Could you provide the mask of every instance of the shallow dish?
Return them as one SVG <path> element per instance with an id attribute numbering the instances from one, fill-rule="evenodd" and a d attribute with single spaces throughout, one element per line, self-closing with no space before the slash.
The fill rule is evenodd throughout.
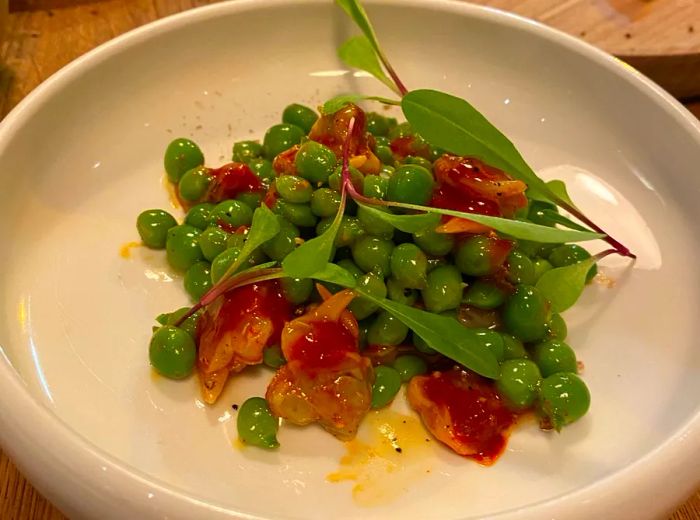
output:
<path id="1" fill-rule="evenodd" d="M 700 482 L 700 350 L 696 345 L 696 323 L 700 302 L 697 234 L 700 150 L 700 124 L 669 96 L 620 62 L 571 38 L 524 19 L 462 3 L 414 1 L 367 3 L 387 51 L 409 87 L 434 87 L 466 97 L 514 140 L 530 163 L 546 177 L 566 179 L 579 205 L 640 256 L 635 264 L 608 257 L 601 266 L 612 283 L 590 287 L 575 310 L 567 313 L 571 341 L 585 364 L 584 377 L 594 397 L 590 414 L 558 435 L 542 433 L 533 423 L 520 426 L 498 464 L 485 469 L 436 445 L 418 447 L 395 464 L 340 466 L 346 447 L 318 428 L 284 428 L 279 435 L 283 448 L 274 454 L 236 447 L 233 405 L 263 390 L 266 378 L 254 370 L 236 379 L 213 408 L 200 403 L 195 381 L 173 382 L 151 376 L 146 349 L 154 315 L 187 302 L 160 254 L 137 247 L 124 259 L 119 247 L 136 238 L 135 217 L 145 207 L 170 207 L 162 181 L 162 150 L 176 136 L 193 137 L 202 147 L 210 165 L 227 161 L 233 140 L 261 134 L 291 101 L 316 104 L 344 90 L 384 94 L 373 79 L 344 69 L 334 51 L 352 28 L 330 1 L 244 0 L 202 8 L 157 22 L 113 41 L 71 64 L 40 87 L 4 120 L 0 129 L 0 216 L 3 220 L 0 295 L 0 442 L 35 485 L 72 518 L 329 518 L 485 518 L 653 518 L 673 507 Z M 368 420 L 363 437 L 388 418 L 380 415 Z M 337 472 L 356 481 L 330 482 Z M 409 413 L 398 401 L 395 412 Z"/>

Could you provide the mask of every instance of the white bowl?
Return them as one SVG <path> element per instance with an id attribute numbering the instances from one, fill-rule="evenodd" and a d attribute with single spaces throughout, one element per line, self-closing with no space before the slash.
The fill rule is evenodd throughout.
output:
<path id="1" fill-rule="evenodd" d="M 589 288 L 576 309 L 567 313 L 571 341 L 586 366 L 584 376 L 594 397 L 590 414 L 558 435 L 540 432 L 533 423 L 521 426 L 513 435 L 506 453 L 495 466 L 485 469 L 434 444 L 395 472 L 376 474 L 369 491 L 381 489 L 379 502 L 368 508 L 363 491 L 353 500 L 352 482 L 330 483 L 325 476 L 338 469 L 344 446 L 318 428 L 282 428 L 282 448 L 274 453 L 235 448 L 235 415 L 229 406 L 262 389 L 269 374 L 254 370 L 232 383 L 216 407 L 199 403 L 196 381 L 174 382 L 151 377 L 146 349 L 154 315 L 186 304 L 185 293 L 158 253 L 135 248 L 131 260 L 119 256 L 120 245 L 136 238 L 135 217 L 143 208 L 170 206 L 161 181 L 163 149 L 176 135 L 191 136 L 201 144 L 211 165 L 227 160 L 233 140 L 260 136 L 290 101 L 316 104 L 343 90 L 387 94 L 371 77 L 346 71 L 335 55 L 335 46 L 354 30 L 331 1 L 244 0 L 198 9 L 154 23 L 117 39 L 84 56 L 44 83 L 5 119 L 0 130 L 0 218 L 2 222 L 1 290 L 0 437 L 3 447 L 42 492 L 72 518 L 221 518 L 226 517 L 363 518 L 653 518 L 673 508 L 700 483 L 700 351 L 697 347 L 697 318 L 700 307 L 697 224 L 700 217 L 700 125 L 674 100 L 626 65 L 576 40 L 525 19 L 462 3 L 433 1 L 367 2 L 381 39 L 408 86 L 441 88 L 469 99 L 514 139 L 527 159 L 546 176 L 565 177 L 581 207 L 640 255 L 634 266 L 619 258 L 606 258 L 602 268 L 617 284 Z"/>

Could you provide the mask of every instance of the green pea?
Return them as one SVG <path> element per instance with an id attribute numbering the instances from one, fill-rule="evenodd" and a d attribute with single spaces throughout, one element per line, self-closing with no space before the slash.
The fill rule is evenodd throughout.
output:
<path id="1" fill-rule="evenodd" d="M 412 136 L 414 132 L 409 122 L 404 122 L 397 125 L 390 130 L 388 134 L 388 138 L 393 141 L 398 138 Z"/>
<path id="2" fill-rule="evenodd" d="M 227 248 L 227 243 L 229 234 L 217 227 L 209 227 L 198 238 L 199 245 L 205 258 L 210 262 L 217 256 Z"/>
<path id="3" fill-rule="evenodd" d="M 507 278 L 511 283 L 533 285 L 536 281 L 536 275 L 533 263 L 525 254 L 517 250 L 512 250 L 508 256 L 506 262 L 508 267 Z"/>
<path id="4" fill-rule="evenodd" d="M 481 235 L 477 235 L 466 240 L 458 246 L 455 256 L 455 263 L 462 273 L 471 276 L 486 276 L 494 273 L 500 266 L 495 263 L 493 251 L 494 241 L 488 237 Z"/>
<path id="5" fill-rule="evenodd" d="M 494 283 L 478 279 L 467 288 L 464 296 L 463 303 L 482 309 L 489 310 L 494 309 L 500 306 L 505 302 L 506 293 Z"/>
<path id="6" fill-rule="evenodd" d="M 456 309 L 461 303 L 463 288 L 462 278 L 460 273 L 453 265 L 446 265 L 435 268 L 427 274 L 427 279 L 426 286 L 421 292 L 423 300 L 426 310 L 437 313 L 452 309 Z"/>
<path id="7" fill-rule="evenodd" d="M 503 338 L 501 334 L 492 330 L 484 328 L 473 329 L 476 334 L 497 359 L 500 362 L 505 359 L 505 347 Z"/>
<path id="8" fill-rule="evenodd" d="M 267 256 L 276 261 L 281 261 L 296 248 L 296 244 L 297 240 L 300 235 L 298 228 L 282 217 L 278 215 L 277 218 L 280 226 L 280 230 L 277 234 L 262 245 L 262 249 Z"/>
<path id="9" fill-rule="evenodd" d="M 358 192 L 362 192 L 364 184 L 364 175 L 360 171 L 353 167 L 349 168 L 351 182 Z M 341 180 L 342 176 L 340 166 L 338 166 L 328 179 L 328 183 L 329 187 L 337 191 L 340 191 Z"/>
<path id="10" fill-rule="evenodd" d="M 294 175 L 282 175 L 275 180 L 275 187 L 280 196 L 290 203 L 305 203 L 310 202 L 313 190 L 309 181 L 301 177 Z"/>
<path id="11" fill-rule="evenodd" d="M 533 264 L 535 276 L 535 281 L 539 280 L 540 277 L 547 271 L 553 268 L 552 264 L 547 260 L 542 258 L 538 258 L 534 260 Z"/>
<path id="12" fill-rule="evenodd" d="M 193 339 L 188 333 L 181 329 L 170 325 L 166 325 L 157 329 L 151 339 L 149 347 L 149 357 L 151 365 L 159 374 L 172 379 L 182 379 L 191 374 L 196 358 L 196 347 Z"/>
<path id="13" fill-rule="evenodd" d="M 401 378 L 402 382 L 408 382 L 415 376 L 425 374 L 428 369 L 426 362 L 420 357 L 413 355 L 404 355 L 397 357 L 393 364 L 393 368 L 398 372 Z"/>
<path id="14" fill-rule="evenodd" d="M 175 218 L 167 212 L 159 209 L 153 209 L 142 212 L 137 218 L 137 230 L 142 241 L 147 247 L 155 249 L 163 249 L 166 245 L 168 231 L 177 225 Z"/>
<path id="15" fill-rule="evenodd" d="M 388 188 L 388 179 L 378 175 L 368 175 L 364 177 L 363 186 L 363 196 L 378 199 L 384 199 L 386 196 Z"/>
<path id="16" fill-rule="evenodd" d="M 531 201 L 528 210 L 528 220 L 536 224 L 548 226 L 554 226 L 554 222 L 546 215 L 545 210 L 552 211 L 557 211 L 557 207 L 554 204 L 542 201 Z"/>
<path id="17" fill-rule="evenodd" d="M 321 218 L 335 216 L 340 207 L 341 197 L 340 193 L 335 190 L 327 188 L 321 188 L 314 191 L 311 197 L 310 207 L 313 214 Z"/>
<path id="18" fill-rule="evenodd" d="M 365 274 L 351 259 L 347 258 L 336 262 L 338 266 L 344 269 L 350 273 L 357 280 L 365 275 Z"/>
<path id="19" fill-rule="evenodd" d="M 391 403 L 400 389 L 401 385 L 401 377 L 398 371 L 392 367 L 384 366 L 379 366 L 375 368 L 375 379 L 372 390 L 371 408 L 376 409 L 381 408 Z"/>
<path id="20" fill-rule="evenodd" d="M 200 261 L 192 265 L 186 272 L 184 278 L 184 286 L 189 295 L 194 301 L 198 301 L 212 286 L 210 266 L 209 262 Z"/>
<path id="21" fill-rule="evenodd" d="M 444 233 L 439 233 L 433 229 L 428 229 L 413 235 L 415 243 L 427 254 L 437 256 L 443 256 L 448 254 L 453 249 L 454 243 L 454 239 L 453 235 Z"/>
<path id="22" fill-rule="evenodd" d="M 266 184 L 270 184 L 277 177 L 273 169 L 271 161 L 263 158 L 258 158 L 256 159 L 251 159 L 248 163 L 248 165 L 251 170 L 262 182 Z"/>
<path id="23" fill-rule="evenodd" d="M 388 345 L 392 346 L 401 344 L 405 339 L 409 330 L 407 326 L 391 314 L 386 311 L 380 311 L 368 330 L 367 340 L 370 345 Z"/>
<path id="24" fill-rule="evenodd" d="M 307 135 L 315 123 L 318 119 L 317 113 L 312 109 L 306 106 L 299 104 L 289 104 L 284 110 L 282 116 L 282 121 L 287 124 L 294 125 L 302 129 Z"/>
<path id="25" fill-rule="evenodd" d="M 543 377 L 547 377 L 558 372 L 566 372 L 577 373 L 577 363 L 576 356 L 572 348 L 565 342 L 558 340 L 549 340 L 544 342 L 536 344 L 532 349 L 532 359 L 538 366 Z"/>
<path id="26" fill-rule="evenodd" d="M 417 165 L 422 166 L 428 170 L 428 171 L 432 171 L 432 162 L 422 157 L 418 156 L 408 156 L 403 160 L 404 164 L 413 164 Z"/>
<path id="27" fill-rule="evenodd" d="M 209 218 L 211 211 L 214 207 L 214 204 L 206 202 L 205 203 L 201 203 L 194 206 L 187 212 L 184 223 L 195 227 L 201 230 L 205 230 L 209 224 Z"/>
<path id="28" fill-rule="evenodd" d="M 250 207 L 242 202 L 234 200 L 226 200 L 216 205 L 211 211 L 209 221 L 211 225 L 216 226 L 223 223 L 233 228 L 237 228 L 241 226 L 251 225 L 253 212 Z"/>
<path id="29" fill-rule="evenodd" d="M 359 206 L 357 212 L 357 216 L 362 226 L 368 234 L 387 239 L 391 239 L 394 234 L 394 227 L 389 223 L 383 220 L 372 211 L 374 210 L 386 213 L 392 212 L 388 208 L 380 207 L 373 207 L 371 210 L 363 206 Z"/>
<path id="30" fill-rule="evenodd" d="M 246 140 L 248 141 L 240 141 L 233 144 L 232 151 L 232 160 L 236 162 L 247 163 L 252 159 L 258 158 L 262 155 L 263 149 L 262 145 L 256 141 Z"/>
<path id="31" fill-rule="evenodd" d="M 413 344 L 418 351 L 430 355 L 438 353 L 432 348 L 428 345 L 426 341 L 414 332 L 413 331 L 412 336 Z"/>
<path id="32" fill-rule="evenodd" d="M 178 191 L 181 198 L 186 201 L 191 202 L 195 202 L 201 199 L 206 193 L 213 178 L 209 173 L 209 170 L 203 166 L 198 166 L 184 173 L 181 177 L 178 184 Z"/>
<path id="33" fill-rule="evenodd" d="M 503 358 L 507 360 L 512 359 L 529 358 L 528 354 L 522 342 L 510 334 L 501 333 L 504 348 L 503 353 Z"/>
<path id="34" fill-rule="evenodd" d="M 553 427 L 558 430 L 563 426 L 573 423 L 585 415 L 590 406 L 590 393 L 584 382 L 576 374 L 562 372 L 551 375 L 543 380 L 539 389 L 539 408 L 541 413 L 550 419 Z"/>
<path id="35" fill-rule="evenodd" d="M 393 165 L 395 163 L 395 159 L 392 151 L 390 147 L 382 145 L 377 145 L 375 148 L 375 153 L 382 163 L 389 165 Z"/>
<path id="36" fill-rule="evenodd" d="M 196 167 L 204 164 L 204 157 L 200 148 L 191 140 L 184 138 L 179 138 L 172 141 L 166 149 L 164 156 L 164 166 L 169 179 L 172 183 L 177 183 L 184 174 L 186 172 Z"/>
<path id="37" fill-rule="evenodd" d="M 391 255 L 390 264 L 392 276 L 401 284 L 405 287 L 416 289 L 422 289 L 426 286 L 428 262 L 426 257 L 419 247 L 411 243 L 403 243 L 394 248 Z"/>
<path id="38" fill-rule="evenodd" d="M 316 216 L 311 211 L 310 204 L 292 203 L 282 199 L 276 201 L 273 210 L 280 215 L 293 224 L 300 227 L 311 227 L 315 226 L 318 220 Z"/>
<path id="39" fill-rule="evenodd" d="M 565 340 L 568 334 L 568 328 L 566 323 L 559 313 L 554 313 L 551 318 L 547 326 L 548 330 L 548 335 L 552 338 L 561 340 Z"/>
<path id="40" fill-rule="evenodd" d="M 300 128 L 294 125 L 286 124 L 277 124 L 268 129 L 264 137 L 263 144 L 263 152 L 266 159 L 272 160 L 280 153 L 287 150 L 293 146 L 299 144 L 304 136 L 304 131 Z"/>
<path id="41" fill-rule="evenodd" d="M 389 130 L 389 126 L 386 118 L 375 112 L 370 112 L 366 114 L 366 125 L 367 131 L 376 136 L 386 136 Z"/>
<path id="42" fill-rule="evenodd" d="M 386 297 L 387 289 L 383 280 L 377 273 L 369 272 L 360 276 L 357 280 L 357 288 L 375 298 L 382 299 Z M 375 312 L 379 308 L 377 304 L 366 298 L 361 296 L 352 300 L 348 307 L 355 317 L 359 320 L 365 319 Z"/>
<path id="43" fill-rule="evenodd" d="M 375 145 L 380 146 L 390 146 L 391 141 L 388 137 L 384 136 L 374 135 Z"/>
<path id="44" fill-rule="evenodd" d="M 168 262 L 175 268 L 184 271 L 197 262 L 204 258 L 200 247 L 198 243 L 198 238 L 202 231 L 194 227 L 184 224 L 173 227 L 167 232 L 166 249 L 166 254 Z"/>
<path id="45" fill-rule="evenodd" d="M 240 232 L 234 233 L 229 235 L 227 239 L 226 245 L 226 249 L 234 247 L 242 248 L 245 242 L 246 238 L 246 234 Z"/>
<path id="46" fill-rule="evenodd" d="M 183 307 L 171 313 L 166 313 L 159 315 L 155 320 L 162 325 L 170 325 L 174 326 L 183 316 L 189 312 L 190 308 L 188 307 Z M 197 335 L 197 325 L 199 318 L 201 315 L 201 311 L 198 311 L 186 319 L 176 327 L 186 332 L 194 339 Z"/>
<path id="47" fill-rule="evenodd" d="M 329 148 L 321 144 L 314 141 L 306 141 L 300 148 L 295 158 L 295 165 L 298 174 L 313 184 L 327 182 L 329 178 L 336 168 L 337 160 L 334 152 Z"/>
<path id="48" fill-rule="evenodd" d="M 416 301 L 418 297 L 418 291 L 404 286 L 398 281 L 392 277 L 387 279 L 386 285 L 387 287 L 387 295 L 389 299 L 405 305 L 412 306 Z"/>
<path id="49" fill-rule="evenodd" d="M 541 340 L 547 332 L 547 324 L 549 320 L 549 304 L 541 294 L 539 290 L 532 286 L 519 285 L 514 293 L 509 297 L 504 306 L 502 314 L 503 323 L 507 331 L 522 341 L 527 342 L 533 342 Z"/>
<path id="50" fill-rule="evenodd" d="M 266 347 L 263 351 L 263 363 L 267 366 L 271 368 L 276 369 L 286 364 L 286 360 L 282 351 L 281 347 L 278 345 L 272 345 L 274 346 Z"/>
<path id="51" fill-rule="evenodd" d="M 364 236 L 365 232 L 358 219 L 355 217 L 344 215 L 341 220 L 340 228 L 336 237 L 334 245 L 337 247 L 345 247 L 352 246 L 360 237 Z M 327 217 L 318 222 L 316 229 L 317 236 L 326 231 L 332 223 L 334 219 L 333 217 Z"/>
<path id="52" fill-rule="evenodd" d="M 237 194 L 235 200 L 236 200 L 245 204 L 253 211 L 259 207 L 263 198 L 263 194 L 259 192 L 245 192 Z"/>
<path id="53" fill-rule="evenodd" d="M 554 248 L 550 253 L 548 259 L 551 264 L 555 267 L 561 267 L 571 265 L 587 259 L 591 256 L 589 252 L 577 244 L 567 244 Z M 597 273 L 597 265 L 593 264 L 587 274 L 586 281 L 589 282 Z"/>
<path id="54" fill-rule="evenodd" d="M 246 400 L 238 410 L 237 425 L 238 436 L 241 441 L 247 444 L 267 449 L 274 449 L 279 447 L 279 443 L 276 436 L 279 424 L 278 419 L 274 417 L 265 399 L 261 397 L 253 397 Z"/>
<path id="55" fill-rule="evenodd" d="M 307 301 L 310 297 L 314 287 L 313 280 L 308 278 L 301 279 L 297 278 L 282 278 L 281 283 L 283 294 L 287 300 L 294 305 L 298 305 Z"/>
<path id="56" fill-rule="evenodd" d="M 496 387 L 501 396 L 508 402 L 511 407 L 518 410 L 530 407 L 534 403 L 537 396 L 538 388 L 541 381 L 541 376 L 537 365 L 532 361 L 525 359 L 511 359 L 504 361 L 501 365 L 501 370 L 500 377 L 496 382 Z"/>
<path id="57" fill-rule="evenodd" d="M 429 272 L 440 266 L 451 265 L 445 257 L 429 257 L 428 260 L 428 272 Z"/>
<path id="58" fill-rule="evenodd" d="M 426 204 L 431 200 L 434 181 L 432 174 L 428 169 L 418 165 L 404 165 L 397 168 L 388 181 L 387 199 L 392 201 L 422 205 Z"/>
<path id="59" fill-rule="evenodd" d="M 221 253 L 212 261 L 211 268 L 211 275 L 212 281 L 215 285 L 228 270 L 231 265 L 236 261 L 240 253 L 240 248 L 236 247 L 230 247 Z"/>
<path id="60" fill-rule="evenodd" d="M 446 153 L 447 153 L 444 149 L 438 148 L 431 148 L 429 154 L 429 161 L 434 162 L 441 157 Z"/>
<path id="61" fill-rule="evenodd" d="M 391 254 L 394 246 L 390 240 L 371 236 L 363 236 L 356 241 L 352 247 L 352 254 L 353 260 L 360 268 L 366 272 L 372 271 L 383 277 L 389 276 L 391 270 L 390 263 Z"/>

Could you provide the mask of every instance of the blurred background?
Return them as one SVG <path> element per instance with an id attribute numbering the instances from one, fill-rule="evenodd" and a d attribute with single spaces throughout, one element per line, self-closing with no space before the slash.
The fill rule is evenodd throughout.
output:
<path id="1" fill-rule="evenodd" d="M 652 78 L 679 99 L 696 115 L 700 117 L 700 0 L 471 0 L 477 3 L 524 15 L 562 30 L 614 54 Z M 100 44 L 131 29 L 171 14 L 222 0 L 0 0 L 0 119 L 40 83 L 66 64 Z M 0 450 L 0 520 L 64 520 L 64 516 L 32 488 Z M 700 490 L 668 518 L 674 520 L 700 520 Z"/>

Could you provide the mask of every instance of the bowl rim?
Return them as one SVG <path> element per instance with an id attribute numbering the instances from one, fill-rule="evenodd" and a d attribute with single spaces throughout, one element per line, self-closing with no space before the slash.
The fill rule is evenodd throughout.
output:
<path id="1" fill-rule="evenodd" d="M 0 425 L 0 444 L 36 487 L 61 509 L 80 512 L 85 515 L 100 509 L 107 516 L 108 504 L 123 503 L 125 496 L 138 514 L 178 518 L 191 518 L 203 515 L 227 518 L 261 519 L 265 517 L 233 510 L 152 477 L 109 454 L 75 431 L 52 410 L 33 396 L 0 345 Z M 663 503 L 665 508 L 672 508 L 692 492 L 700 481 L 700 473 L 687 464 L 688 454 L 700 453 L 700 403 L 692 416 L 663 442 L 637 460 L 588 485 L 560 495 L 491 515 L 485 518 L 504 520 L 514 518 L 556 516 L 562 518 L 588 518 L 597 513 L 604 513 L 611 504 Z M 140 44 L 160 34 L 218 16 L 289 5 L 290 0 L 237 0 L 206 5 L 160 19 L 130 31 L 104 43 L 73 61 L 52 75 L 29 94 L 0 123 L 0 155 L 5 151 L 15 132 L 37 113 L 48 99 L 92 68 L 124 50 Z M 646 94 L 650 102 L 660 107 L 700 145 L 700 122 L 676 100 L 649 79 L 616 58 L 581 40 L 535 21 L 496 9 L 454 0 L 366 0 L 368 5 L 428 8 L 521 30 L 559 45 L 625 80 L 628 85 Z M 675 483 L 674 490 L 661 496 L 656 492 L 661 481 Z M 327 4 L 329 0 L 293 0 L 298 5 Z M 62 474 L 61 482 L 57 483 L 51 474 Z M 45 442 L 48 431 L 51 437 L 50 449 Z"/>

